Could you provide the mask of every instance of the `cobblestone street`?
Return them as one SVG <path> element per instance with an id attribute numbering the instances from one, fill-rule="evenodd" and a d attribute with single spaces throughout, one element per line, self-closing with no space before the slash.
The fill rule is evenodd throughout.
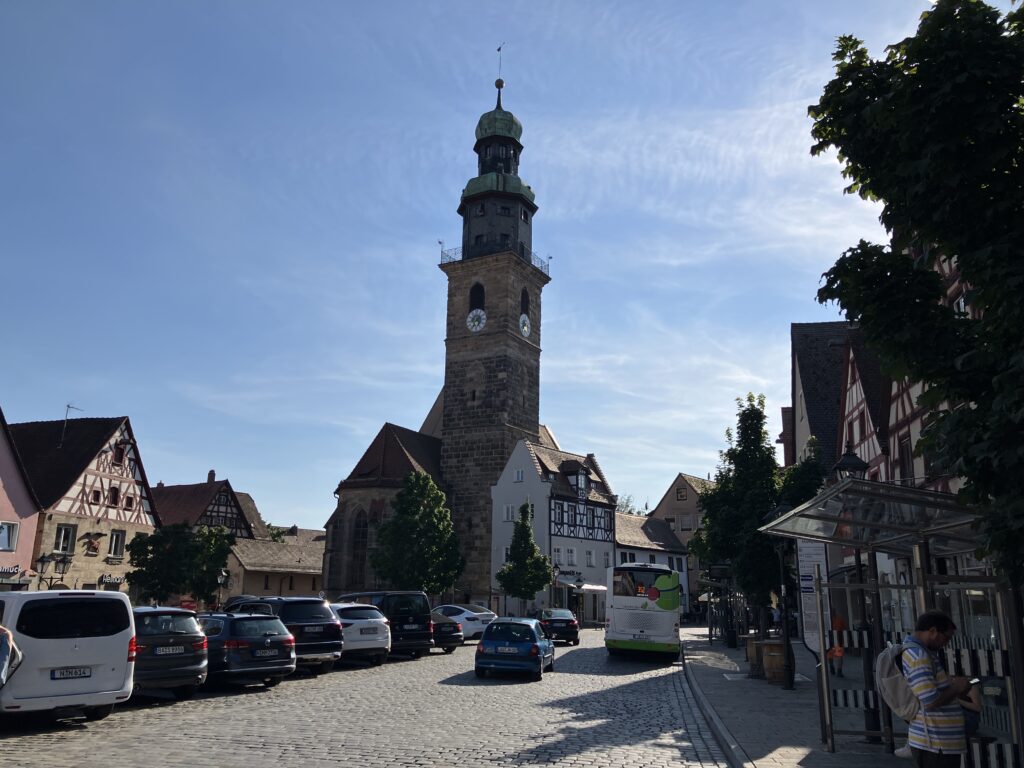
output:
<path id="1" fill-rule="evenodd" d="M 22 768 L 66 766 L 213 766 L 256 768 L 267 766 L 488 766 L 531 765 L 657 768 L 661 766 L 722 766 L 727 765 L 688 687 L 680 665 L 667 666 L 656 661 L 609 658 L 603 647 L 603 631 L 585 630 L 579 647 L 558 646 L 554 672 L 538 683 L 511 676 L 478 680 L 473 673 L 474 642 L 446 656 L 437 651 L 419 660 L 394 659 L 381 668 L 344 667 L 316 678 L 300 674 L 274 689 L 253 688 L 216 691 L 177 703 L 139 699 L 98 723 L 15 721 L 0 724 L 0 764 Z"/>

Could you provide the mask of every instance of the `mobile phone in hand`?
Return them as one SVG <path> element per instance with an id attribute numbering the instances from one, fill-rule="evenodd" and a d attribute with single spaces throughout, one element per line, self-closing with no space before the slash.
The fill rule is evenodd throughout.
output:
<path id="1" fill-rule="evenodd" d="M 971 678 L 969 681 L 970 685 L 976 685 L 980 683 L 981 679 L 976 677 L 975 678 Z"/>

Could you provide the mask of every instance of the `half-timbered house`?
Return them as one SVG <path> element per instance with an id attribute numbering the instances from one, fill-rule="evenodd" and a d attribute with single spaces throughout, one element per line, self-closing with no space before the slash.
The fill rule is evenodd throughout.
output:
<path id="1" fill-rule="evenodd" d="M 34 546 L 40 506 L 31 487 L 24 465 L 11 437 L 2 409 L 0 409 L 0 592 L 27 589 L 32 582 L 31 574 L 34 568 Z"/>
<path id="2" fill-rule="evenodd" d="M 150 534 L 160 522 L 128 416 L 108 418 L 85 418 L 12 424 L 9 430 L 41 508 L 33 550 L 33 563 L 45 566 L 31 588 L 67 588 L 127 590 L 126 576 L 129 569 L 125 546 L 138 534 Z"/>
<path id="3" fill-rule="evenodd" d="M 492 609 L 505 610 L 495 576 L 508 559 L 514 526 L 522 503 L 531 503 L 534 509 L 533 526 L 535 539 L 542 552 L 549 557 L 557 572 L 552 588 L 538 594 L 532 604 L 536 607 L 578 605 L 573 593 L 581 592 L 585 595 L 583 620 L 602 620 L 604 615 L 606 569 L 614 562 L 616 498 L 594 454 L 575 454 L 527 440 L 519 440 L 491 493 L 493 507 L 491 564 L 492 570 Z"/>
<path id="4" fill-rule="evenodd" d="M 203 526 L 212 528 L 222 527 L 238 539 L 254 539 L 254 526 L 247 516 L 243 506 L 228 480 L 217 480 L 215 470 L 210 470 L 206 483 L 175 485 L 166 485 L 159 483 L 153 487 L 152 492 L 164 525 L 185 524 L 193 528 Z"/>

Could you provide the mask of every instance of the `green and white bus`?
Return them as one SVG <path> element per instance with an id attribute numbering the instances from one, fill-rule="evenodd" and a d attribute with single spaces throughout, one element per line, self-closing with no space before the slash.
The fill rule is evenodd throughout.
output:
<path id="1" fill-rule="evenodd" d="M 667 566 L 658 564 L 625 563 L 608 568 L 605 645 L 610 655 L 630 651 L 646 651 L 678 657 L 680 652 L 679 624 L 680 594 L 680 574 Z"/>

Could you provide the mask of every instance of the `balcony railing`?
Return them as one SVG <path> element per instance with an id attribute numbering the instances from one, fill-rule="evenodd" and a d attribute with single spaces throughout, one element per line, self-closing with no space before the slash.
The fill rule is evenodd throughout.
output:
<path id="1" fill-rule="evenodd" d="M 511 252 L 517 255 L 525 261 L 549 276 L 549 260 L 542 257 L 526 247 L 521 243 L 512 244 L 496 242 L 488 242 L 471 246 L 465 254 L 463 247 L 457 247 L 441 251 L 441 264 L 464 260 L 502 252 Z"/>

